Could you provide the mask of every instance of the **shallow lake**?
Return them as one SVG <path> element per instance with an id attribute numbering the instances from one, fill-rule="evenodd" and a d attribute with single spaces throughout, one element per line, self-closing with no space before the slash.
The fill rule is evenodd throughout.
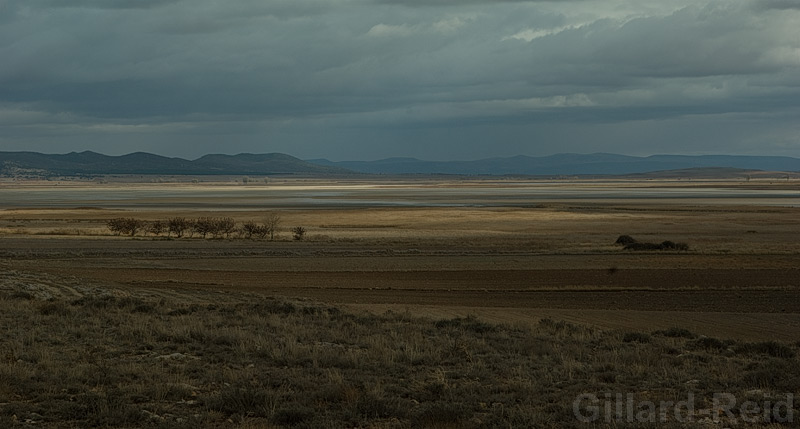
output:
<path id="1" fill-rule="evenodd" d="M 633 186 L 629 184 L 537 182 L 536 183 L 435 185 L 427 184 L 377 185 L 352 184 L 330 185 L 176 185 L 164 184 L 142 185 L 107 184 L 72 186 L 68 185 L 32 185 L 0 184 L 0 208 L 84 207 L 154 209 L 185 208 L 217 209 L 302 208 L 403 206 L 408 207 L 527 207 L 550 202 L 603 203 L 614 201 L 621 203 L 695 205 L 739 205 L 800 206 L 800 191 L 789 189 L 756 189 L 743 187 L 687 186 Z"/>

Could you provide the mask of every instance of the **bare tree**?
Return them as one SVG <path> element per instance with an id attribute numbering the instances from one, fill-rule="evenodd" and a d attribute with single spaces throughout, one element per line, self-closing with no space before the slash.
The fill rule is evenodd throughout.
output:
<path id="1" fill-rule="evenodd" d="M 281 221 L 281 217 L 278 213 L 274 212 L 269 212 L 266 217 L 264 225 L 270 237 L 270 240 L 274 240 L 274 236 L 277 231 Z"/>
<path id="2" fill-rule="evenodd" d="M 160 220 L 155 221 L 151 222 L 147 225 L 147 231 L 157 236 L 163 233 L 168 231 L 168 224 Z"/>
<path id="3" fill-rule="evenodd" d="M 168 235 L 174 233 L 176 237 L 180 238 L 184 235 L 186 231 L 190 229 L 190 222 L 182 217 L 175 217 L 171 218 L 167 221 L 168 229 Z"/>
<path id="4" fill-rule="evenodd" d="M 240 229 L 241 231 L 241 235 L 249 239 L 255 234 L 259 227 L 259 225 L 252 221 L 248 221 L 243 223 Z"/>
<path id="5" fill-rule="evenodd" d="M 194 221 L 192 228 L 192 232 L 196 233 L 202 237 L 202 238 L 206 238 L 209 233 L 214 234 L 215 225 L 213 224 L 215 223 L 213 218 L 205 217 L 201 217 Z"/>
<path id="6" fill-rule="evenodd" d="M 231 237 L 229 236 L 234 232 L 236 228 L 236 224 L 234 219 L 229 217 L 223 218 L 215 219 L 214 225 L 215 223 L 214 234 L 215 236 L 220 235 L 225 235 L 227 239 Z"/>
<path id="7" fill-rule="evenodd" d="M 139 230 L 145 226 L 145 222 L 134 218 L 117 218 L 107 221 L 107 227 L 113 232 L 117 235 L 124 234 L 132 236 L 136 235 Z"/>

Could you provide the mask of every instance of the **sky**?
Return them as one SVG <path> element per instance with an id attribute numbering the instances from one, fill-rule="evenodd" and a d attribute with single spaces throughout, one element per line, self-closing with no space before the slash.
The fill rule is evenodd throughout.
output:
<path id="1" fill-rule="evenodd" d="M 800 0 L 516 0 L 0 0 L 0 151 L 26 150 L 53 153 L 90 150 L 112 155 L 141 151 L 193 159 L 208 153 L 285 153 L 305 159 L 366 160 L 403 156 L 432 160 L 464 160 L 506 156 L 604 152 L 643 156 L 654 154 L 752 154 L 800 157 Z"/>

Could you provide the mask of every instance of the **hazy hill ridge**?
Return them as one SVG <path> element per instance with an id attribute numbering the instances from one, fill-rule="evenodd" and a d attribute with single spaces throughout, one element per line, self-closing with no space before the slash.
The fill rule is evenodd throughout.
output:
<path id="1" fill-rule="evenodd" d="M 433 174 L 498 175 L 514 174 L 523 175 L 622 175 L 652 172 L 656 171 L 717 168 L 775 171 L 800 171 L 800 159 L 791 157 L 761 156 L 708 155 L 698 156 L 672 155 L 656 155 L 645 157 L 640 157 L 602 153 L 594 154 L 562 154 L 540 157 L 518 156 L 503 158 L 492 158 L 473 161 L 424 161 L 412 158 L 391 158 L 374 161 L 351 161 L 333 162 L 326 160 L 309 160 L 320 165 L 340 167 L 363 173 L 382 174 Z"/>
<path id="2" fill-rule="evenodd" d="M 282 153 L 228 155 L 212 154 L 193 160 L 167 157 L 140 152 L 119 156 L 110 156 L 88 151 L 63 154 L 45 154 L 33 152 L 0 152 L 0 175 L 8 176 L 25 175 L 93 175 L 116 174 L 169 175 L 272 175 L 277 174 L 336 175 L 360 173 L 375 174 L 531 175 L 547 176 L 566 175 L 626 175 L 681 170 L 680 176 L 703 170 L 710 175 L 731 174 L 742 175 L 752 170 L 800 172 L 800 159 L 791 157 L 712 155 L 696 156 L 674 155 L 658 155 L 639 157 L 604 153 L 590 154 L 560 154 L 542 157 L 517 156 L 505 158 L 493 158 L 471 161 L 425 161 L 413 158 L 391 158 L 374 161 L 348 161 L 334 162 L 322 159 L 304 161 Z"/>
<path id="3" fill-rule="evenodd" d="M 78 153 L 74 152 L 66 154 L 44 154 L 33 152 L 0 152 L 0 175 L 32 174 L 51 175 L 153 174 L 158 175 L 239 175 L 294 174 L 346 174 L 352 172 L 335 166 L 326 166 L 310 163 L 288 155 L 278 153 L 225 155 L 207 155 L 195 160 L 172 158 L 140 152 L 119 156 L 110 156 L 87 151 Z"/>

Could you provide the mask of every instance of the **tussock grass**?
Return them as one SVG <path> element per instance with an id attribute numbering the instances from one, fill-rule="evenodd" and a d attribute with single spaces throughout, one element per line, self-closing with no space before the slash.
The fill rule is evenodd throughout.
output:
<path id="1" fill-rule="evenodd" d="M 545 318 L 535 327 L 490 324 L 473 317 L 433 320 L 413 317 L 405 313 L 351 314 L 327 305 L 256 297 L 220 302 L 186 304 L 179 298 L 120 297 L 100 290 L 80 298 L 41 300 L 23 291 L 5 290 L 0 292 L 0 427 L 14 427 L 28 422 L 39 427 L 329 427 L 467 428 L 490 427 L 588 427 L 574 419 L 572 403 L 580 393 L 631 392 L 638 398 L 656 401 L 681 399 L 690 391 L 703 403 L 717 390 L 743 397 L 778 395 L 793 391 L 800 383 L 797 344 L 736 342 L 705 337 L 677 328 L 649 334 L 600 330 Z M 614 422 L 609 427 L 637 427 L 634 423 Z"/>

